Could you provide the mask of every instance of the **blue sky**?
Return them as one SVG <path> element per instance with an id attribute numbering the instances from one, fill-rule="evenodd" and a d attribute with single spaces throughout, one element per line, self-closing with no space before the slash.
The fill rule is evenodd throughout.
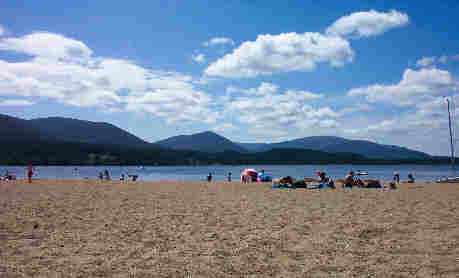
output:
<path id="1" fill-rule="evenodd" d="M 345 1 L 338 3 L 319 1 L 253 1 L 76 1 L 69 3 L 58 1 L 3 1 L 0 6 L 0 112 L 24 118 L 59 116 L 112 123 L 148 141 L 156 141 L 170 136 L 212 130 L 234 141 L 249 142 L 273 142 L 313 135 L 330 135 L 375 141 L 379 143 L 400 145 L 434 154 L 447 154 L 449 150 L 445 96 L 455 97 L 458 90 L 459 56 L 459 3 L 454 1 Z"/>

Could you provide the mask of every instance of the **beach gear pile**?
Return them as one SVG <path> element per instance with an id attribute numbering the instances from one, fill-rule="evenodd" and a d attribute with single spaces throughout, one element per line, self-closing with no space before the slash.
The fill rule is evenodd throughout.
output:
<path id="1" fill-rule="evenodd" d="M 272 177 L 268 174 L 264 173 L 263 169 L 262 171 L 258 173 L 256 170 L 252 169 L 245 169 L 241 174 L 241 180 L 243 183 L 254 182 L 272 182 Z"/>

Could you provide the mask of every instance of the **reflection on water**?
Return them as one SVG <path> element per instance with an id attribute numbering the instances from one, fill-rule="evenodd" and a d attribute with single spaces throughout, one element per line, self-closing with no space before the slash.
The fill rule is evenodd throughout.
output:
<path id="1" fill-rule="evenodd" d="M 330 176 L 334 179 L 338 178 L 342 178 L 351 170 L 355 171 L 359 170 L 368 172 L 368 177 L 384 180 L 390 180 L 396 170 L 400 174 L 401 180 L 406 180 L 409 173 L 413 174 L 417 181 L 433 181 L 451 174 L 449 165 L 239 165 L 235 166 L 215 165 L 209 166 L 147 166 L 143 167 L 131 166 L 35 166 L 35 178 L 60 179 L 97 179 L 100 172 L 109 169 L 112 179 L 119 179 L 121 174 L 130 175 L 135 174 L 139 176 L 139 180 L 205 180 L 208 174 L 212 173 L 214 181 L 222 181 L 227 179 L 227 175 L 231 172 L 233 181 L 239 180 L 240 173 L 247 168 L 253 168 L 257 170 L 263 169 L 274 177 L 291 176 L 297 178 L 310 177 L 314 177 L 317 170 L 325 171 Z M 7 168 L 11 172 L 15 173 L 18 178 L 24 178 L 26 173 L 26 167 L 0 166 L 0 174 L 3 176 Z"/>

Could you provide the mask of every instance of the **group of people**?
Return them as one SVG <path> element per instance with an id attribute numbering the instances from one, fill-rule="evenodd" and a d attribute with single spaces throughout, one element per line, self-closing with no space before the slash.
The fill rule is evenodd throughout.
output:
<path id="1" fill-rule="evenodd" d="M 7 181 L 16 180 L 16 175 L 13 173 L 12 173 L 7 169 L 6 168 L 4 176 L 0 176 L 0 180 Z"/>
<path id="2" fill-rule="evenodd" d="M 374 188 L 378 188 L 382 187 L 382 186 L 379 181 L 380 180 L 372 179 L 367 179 L 363 181 L 359 178 L 355 176 L 353 171 L 350 171 L 344 178 L 343 183 L 343 187 L 346 188 L 359 187 Z M 395 189 L 400 182 L 400 175 L 396 172 L 395 171 L 392 180 L 389 185 L 391 189 Z M 414 177 L 411 173 L 409 174 L 408 175 L 408 179 L 405 183 L 414 183 L 415 181 Z"/>
<path id="3" fill-rule="evenodd" d="M 99 172 L 98 176 L 99 180 L 104 181 L 102 180 L 109 181 L 111 180 L 110 173 L 108 169 L 106 169 L 102 172 Z M 127 181 L 129 177 L 132 181 L 136 181 L 138 179 L 138 175 L 125 175 L 123 172 L 120 176 L 119 180 L 122 181 Z"/>
<path id="4" fill-rule="evenodd" d="M 99 172 L 98 176 L 99 180 L 104 180 L 109 181 L 111 180 L 110 175 L 110 173 L 108 169 L 106 169 L 102 172 Z"/>
<path id="5" fill-rule="evenodd" d="M 2 176 L 0 176 L 0 180 L 7 181 L 17 180 L 16 179 L 16 174 L 11 172 L 7 169 L 5 169 L 5 174 Z M 35 168 L 31 165 L 33 164 L 29 164 L 26 168 L 26 173 L 27 179 L 29 183 L 32 183 L 32 177 L 33 177 L 35 172 Z"/>
<path id="6" fill-rule="evenodd" d="M 296 188 L 317 189 L 330 188 L 335 189 L 335 182 L 327 176 L 324 171 L 317 171 L 318 179 L 308 179 L 304 179 L 296 181 L 295 179 L 290 176 L 283 177 L 279 179 L 274 181 L 278 185 L 273 186 L 273 188 Z"/>

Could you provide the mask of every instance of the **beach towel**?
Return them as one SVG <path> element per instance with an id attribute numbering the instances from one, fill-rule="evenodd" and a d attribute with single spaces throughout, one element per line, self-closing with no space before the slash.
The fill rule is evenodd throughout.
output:
<path id="1" fill-rule="evenodd" d="M 284 184 L 275 184 L 277 185 L 273 185 L 272 188 L 273 189 L 296 189 L 296 187 L 294 186 L 292 186 Z"/>
<path id="2" fill-rule="evenodd" d="M 324 183 L 320 183 L 316 185 L 313 185 L 306 188 L 312 190 L 317 189 L 324 189 L 328 188 L 328 182 L 322 182 Z"/>

